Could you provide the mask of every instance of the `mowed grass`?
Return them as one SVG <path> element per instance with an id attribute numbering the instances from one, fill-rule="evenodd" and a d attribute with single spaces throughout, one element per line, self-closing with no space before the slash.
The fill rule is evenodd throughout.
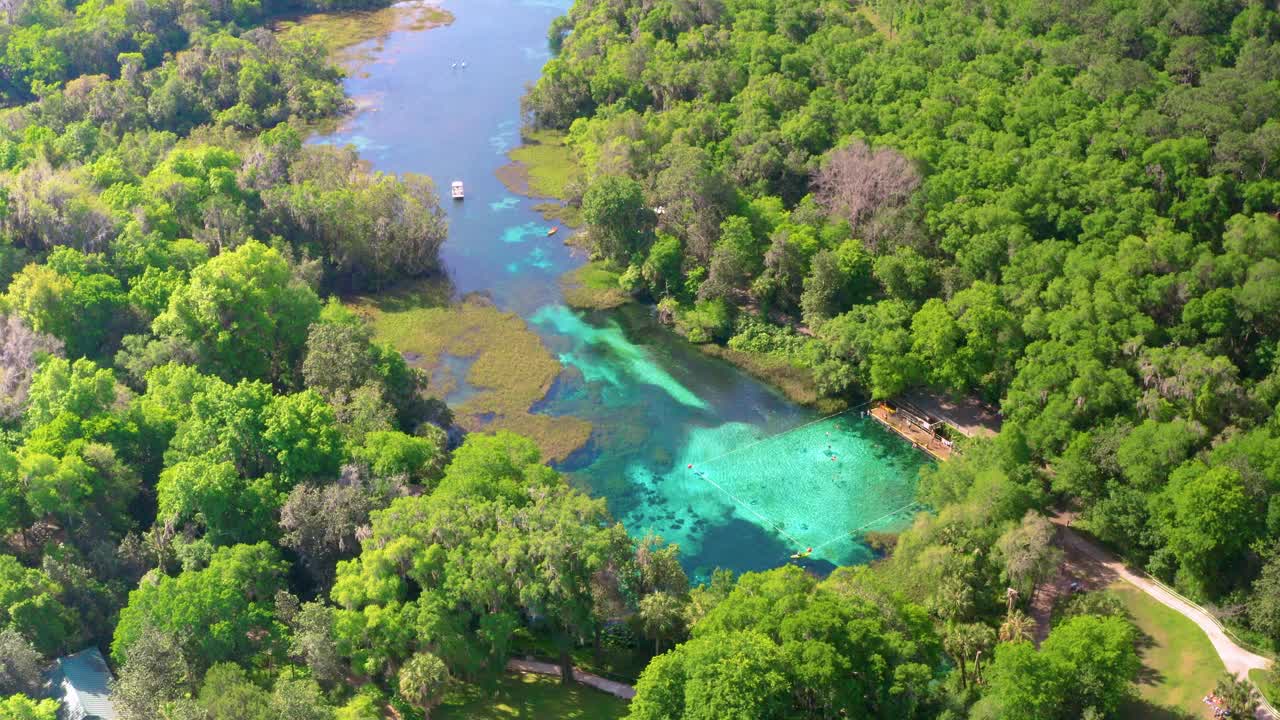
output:
<path id="1" fill-rule="evenodd" d="M 565 274 L 560 280 L 566 304 L 576 309 L 613 309 L 631 301 L 631 297 L 619 287 L 619 273 L 600 261 L 593 261 Z"/>
<path id="2" fill-rule="evenodd" d="M 1140 653 L 1143 665 L 1138 684 L 1138 694 L 1142 701 L 1133 703 L 1121 711 L 1123 717 L 1157 719 L 1207 717 L 1202 699 L 1215 685 L 1225 670 L 1224 666 L 1206 635 L 1196 624 L 1127 583 L 1117 582 L 1105 591 L 1121 599 L 1141 634 Z"/>
<path id="3" fill-rule="evenodd" d="M 591 424 L 578 418 L 530 414 L 530 407 L 545 396 L 562 367 L 518 315 L 503 312 L 479 299 L 448 306 L 433 285 L 422 285 L 388 294 L 355 298 L 348 304 L 371 322 L 376 338 L 407 354 L 411 364 L 432 373 L 439 368 L 444 354 L 475 359 L 464 379 L 478 391 L 454 409 L 456 423 L 471 431 L 506 429 L 532 438 L 542 450 L 546 460 L 561 460 L 586 443 L 591 431 Z"/>
<path id="4" fill-rule="evenodd" d="M 458 685 L 447 694 L 443 704 L 432 711 L 431 720 L 552 720 L 610 720 L 625 717 L 627 710 L 626 701 L 582 685 L 561 686 L 558 678 L 525 674 L 504 675 L 494 692 L 471 685 Z"/>

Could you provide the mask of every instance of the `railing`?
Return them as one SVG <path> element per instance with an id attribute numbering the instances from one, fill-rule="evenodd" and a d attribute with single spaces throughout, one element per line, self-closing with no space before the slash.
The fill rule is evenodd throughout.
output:
<path id="1" fill-rule="evenodd" d="M 1275 653 L 1270 650 L 1259 647 L 1243 639 L 1222 622 L 1210 611 L 1153 576 L 1139 569 L 1139 573 L 1170 594 L 1199 611 L 1226 635 L 1242 648 L 1262 657 L 1272 660 L 1276 660 Z"/>

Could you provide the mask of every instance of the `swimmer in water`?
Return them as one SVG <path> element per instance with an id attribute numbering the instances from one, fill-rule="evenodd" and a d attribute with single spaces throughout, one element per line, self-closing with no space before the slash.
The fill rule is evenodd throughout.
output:
<path id="1" fill-rule="evenodd" d="M 804 559 L 808 557 L 812 553 L 813 549 L 812 547 L 808 547 L 807 549 L 802 552 L 798 552 L 791 555 L 791 559 Z"/>

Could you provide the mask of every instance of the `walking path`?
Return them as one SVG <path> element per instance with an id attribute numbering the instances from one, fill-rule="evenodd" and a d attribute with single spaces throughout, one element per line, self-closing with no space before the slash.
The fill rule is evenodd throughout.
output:
<path id="1" fill-rule="evenodd" d="M 1152 597 L 1196 623 L 1206 634 L 1222 659 L 1227 670 L 1237 677 L 1246 680 L 1249 669 L 1270 667 L 1271 660 L 1242 648 L 1229 638 L 1215 618 L 1206 611 L 1179 597 L 1151 579 L 1134 573 L 1099 546 L 1086 538 L 1069 526 L 1063 525 L 1063 540 L 1068 550 L 1075 550 L 1093 559 L 1120 578 L 1140 589 Z"/>
<path id="2" fill-rule="evenodd" d="M 1066 551 L 1068 564 L 1080 560 L 1099 566 L 1102 571 L 1101 575 L 1121 579 L 1192 621 L 1207 635 L 1212 645 L 1222 660 L 1227 671 L 1241 680 L 1249 681 L 1248 672 L 1256 668 L 1264 669 L 1272 666 L 1272 661 L 1240 646 L 1229 637 L 1215 617 L 1205 610 L 1183 598 L 1160 583 L 1142 574 L 1133 572 L 1103 548 L 1070 526 L 1073 516 L 1063 513 L 1051 518 L 1060 528 L 1059 537 Z M 1257 720 L 1277 720 L 1264 704 L 1257 712 Z M 1090 573 L 1096 580 L 1098 573 Z"/>
<path id="3" fill-rule="evenodd" d="M 626 700 L 632 699 L 635 694 L 634 687 L 604 678 L 575 668 L 572 673 L 575 681 Z M 553 663 L 522 659 L 510 659 L 506 668 L 510 672 L 520 672 L 543 675 L 560 676 L 561 672 L 560 667 Z"/>

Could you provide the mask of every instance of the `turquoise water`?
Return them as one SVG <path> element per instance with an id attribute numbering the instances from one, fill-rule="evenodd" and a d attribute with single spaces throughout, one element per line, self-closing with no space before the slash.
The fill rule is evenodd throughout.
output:
<path id="1" fill-rule="evenodd" d="M 856 412 L 824 420 L 736 369 L 703 354 L 655 322 L 650 309 L 633 305 L 610 313 L 573 311 L 563 305 L 558 278 L 583 263 L 531 208 L 533 201 L 512 195 L 494 176 L 519 138 L 519 97 L 548 58 L 544 34 L 552 19 L 569 8 L 567 0 L 476 1 L 444 4 L 457 17 L 454 25 L 425 32 L 393 33 L 364 76 L 347 80 L 349 95 L 380 98 L 375 110 L 361 114 L 339 132 L 314 141 L 353 144 L 379 171 L 424 173 L 436 179 L 449 216 L 451 233 L 441 253 L 457 294 L 481 293 L 524 318 L 566 368 L 535 411 L 584 418 L 594 425 L 590 442 L 559 466 L 578 487 L 608 500 L 612 513 L 637 535 L 652 531 L 680 544 L 687 570 L 701 578 L 717 566 L 742 571 L 775 567 L 801 548 L 816 548 L 804 564 L 818 571 L 870 559 L 859 533 L 901 527 L 912 503 L 916 474 L 928 459 Z M 460 381 L 470 364 L 465 358 L 448 358 L 435 381 L 454 380 L 447 403 L 462 403 L 475 389 Z M 455 203 L 446 197 L 450 180 L 464 180 L 468 199 Z M 454 61 L 467 61 L 466 70 L 450 70 Z"/>

